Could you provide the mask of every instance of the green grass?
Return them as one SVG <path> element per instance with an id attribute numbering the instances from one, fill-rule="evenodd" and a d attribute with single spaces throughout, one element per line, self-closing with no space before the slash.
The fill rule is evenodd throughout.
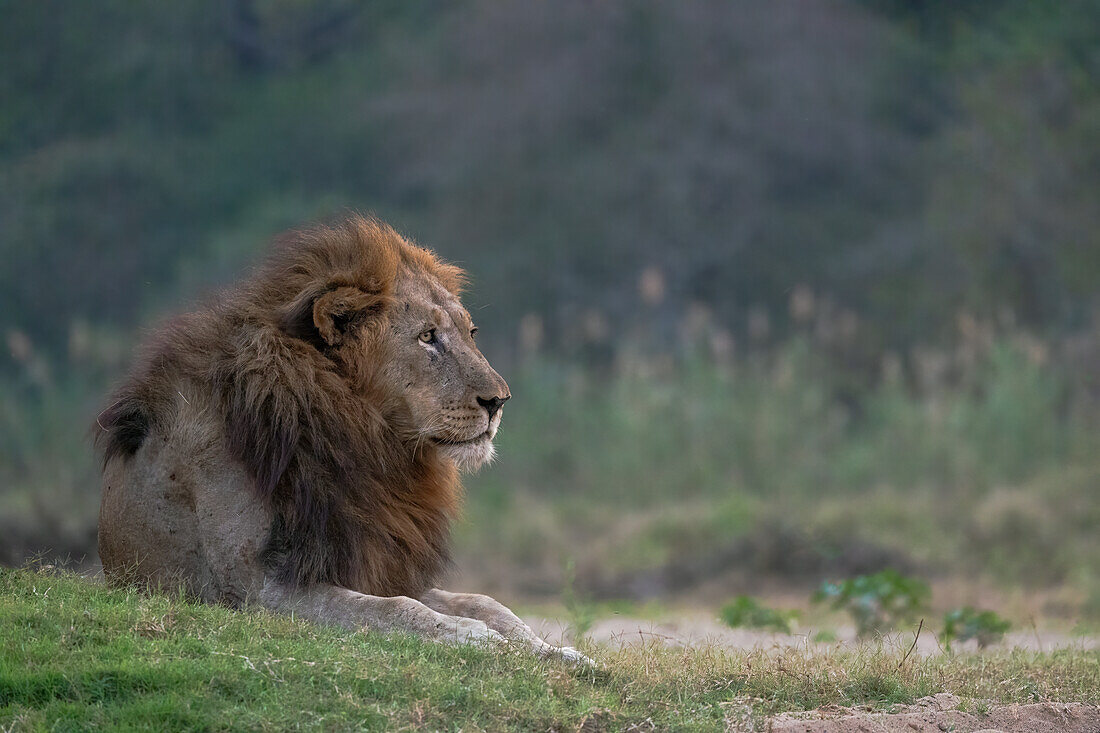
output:
<path id="1" fill-rule="evenodd" d="M 237 612 L 165 595 L 111 589 L 69 574 L 4 569 L 0 571 L 0 725 L 6 730 L 173 729 L 202 730 L 370 729 L 515 730 L 575 729 L 588 717 L 615 728 L 649 720 L 657 729 L 714 730 L 727 715 L 748 713 L 758 718 L 777 711 L 810 709 L 824 704 L 869 705 L 879 710 L 943 690 L 980 701 L 1094 700 L 1100 697 L 1100 655 L 1094 652 L 1022 653 L 901 660 L 901 651 L 868 648 L 858 653 L 756 652 L 729 654 L 716 649 L 666 650 L 655 646 L 617 651 L 589 649 L 603 665 L 599 671 L 574 670 L 501 649 L 449 648 L 398 635 L 352 634 L 260 612 Z"/>
<path id="2" fill-rule="evenodd" d="M 1100 563 L 1100 505 L 1090 499 L 1100 481 L 1095 422 L 1074 395 L 1073 379 L 1055 365 L 1037 363 L 1008 339 L 989 348 L 954 381 L 917 388 L 896 378 L 862 385 L 856 405 L 844 403 L 845 379 L 819 350 L 796 338 L 770 354 L 752 354 L 729 365 L 691 359 L 663 369 L 652 360 L 625 361 L 611 378 L 599 379 L 580 368 L 541 361 L 510 377 L 514 398 L 506 410 L 499 439 L 499 463 L 469 480 L 469 521 L 459 528 L 464 567 L 476 567 L 493 555 L 492 577 L 547 578 L 546 584 L 561 589 L 568 558 L 575 557 L 577 587 L 611 598 L 613 580 L 662 567 L 707 567 L 713 556 L 737 557 L 737 571 L 756 579 L 804 573 L 800 581 L 809 588 L 833 573 L 863 573 L 880 567 L 830 570 L 835 558 L 870 547 L 892 559 L 883 566 L 907 566 L 916 574 L 981 575 L 1006 585 L 1089 587 Z M 963 358 L 943 353 L 945 363 Z"/>
<path id="3" fill-rule="evenodd" d="M 508 374 L 513 393 L 498 440 L 500 460 L 468 480 L 466 517 L 455 527 L 458 563 L 474 587 L 494 587 L 513 598 L 535 601 L 555 598 L 570 584 L 579 611 L 586 601 L 665 596 L 681 590 L 648 582 L 655 575 L 722 581 L 714 575 L 733 566 L 743 579 L 793 582 L 805 590 L 828 580 L 893 567 L 929 580 L 954 576 L 991 580 L 1006 587 L 1070 588 L 1067 617 L 1099 621 L 1100 504 L 1092 500 L 1100 483 L 1100 443 L 1092 404 L 1064 367 L 1036 362 L 1008 337 L 989 346 L 950 382 L 934 384 L 913 366 L 915 387 L 899 379 L 884 379 L 862 386 L 854 406 L 843 399 L 846 379 L 820 350 L 800 339 L 726 363 L 689 358 L 665 365 L 653 358 L 626 359 L 607 375 L 547 358 Z M 74 368 L 47 388 L 33 388 L 15 378 L 0 377 L 0 533 L 18 551 L 61 546 L 76 557 L 93 551 L 99 467 L 85 434 L 107 390 L 103 373 Z M 865 557 L 879 557 L 877 567 L 845 567 L 844 556 Z M 575 583 L 566 583 L 571 559 Z"/>

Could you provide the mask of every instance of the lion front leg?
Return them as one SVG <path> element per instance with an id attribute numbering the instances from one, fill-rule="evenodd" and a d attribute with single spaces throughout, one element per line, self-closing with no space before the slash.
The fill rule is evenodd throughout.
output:
<path id="1" fill-rule="evenodd" d="M 402 596 L 390 597 L 371 596 L 333 585 L 320 584 L 304 588 L 294 588 L 267 579 L 259 596 L 262 606 L 279 613 L 294 614 L 316 623 L 336 625 L 354 631 L 367 629 L 382 632 L 404 631 L 436 641 L 451 644 L 481 644 L 503 641 L 502 636 L 481 620 L 441 613 L 414 599 Z"/>
<path id="2" fill-rule="evenodd" d="M 542 657 L 559 658 L 569 663 L 596 666 L 592 660 L 571 647 L 558 647 L 548 643 L 533 632 L 523 621 L 504 605 L 489 596 L 478 594 L 449 592 L 439 589 L 431 589 L 419 599 L 427 606 L 443 614 L 465 617 L 481 621 L 508 640 L 522 644 Z"/>

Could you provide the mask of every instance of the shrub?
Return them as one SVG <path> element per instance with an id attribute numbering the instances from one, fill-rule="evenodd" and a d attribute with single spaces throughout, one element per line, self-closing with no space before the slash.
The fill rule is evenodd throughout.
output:
<path id="1" fill-rule="evenodd" d="M 720 614 L 723 621 L 730 626 L 736 628 L 740 627 L 769 629 L 789 634 L 792 630 L 792 624 L 798 616 L 798 612 L 794 610 L 783 610 L 769 608 L 760 604 L 751 596 L 741 595 L 723 607 Z"/>
<path id="2" fill-rule="evenodd" d="M 980 611 L 968 606 L 950 611 L 944 616 L 944 626 L 941 636 L 946 648 L 950 651 L 952 641 L 964 641 L 976 638 L 979 648 L 984 648 L 1001 640 L 1006 632 L 1011 628 L 1011 624 L 993 611 Z"/>
<path id="3" fill-rule="evenodd" d="M 892 569 L 886 569 L 874 574 L 861 576 L 837 582 L 825 582 L 813 597 L 813 602 L 829 602 L 832 608 L 845 610 L 854 618 L 859 636 L 863 637 L 873 633 L 886 631 L 911 618 L 926 604 L 931 594 L 929 587 L 923 580 L 907 577 Z"/>

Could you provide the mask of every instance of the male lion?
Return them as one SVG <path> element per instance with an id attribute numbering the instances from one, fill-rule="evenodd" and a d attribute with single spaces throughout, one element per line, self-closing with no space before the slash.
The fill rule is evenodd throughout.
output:
<path id="1" fill-rule="evenodd" d="M 351 629 L 404 630 L 447 643 L 511 640 L 544 655 L 586 662 L 574 649 L 548 645 L 506 608 L 487 596 L 433 590 L 433 582 L 448 562 L 448 527 L 460 501 L 459 471 L 477 468 L 489 460 L 509 388 L 476 347 L 471 317 L 458 300 L 464 273 L 409 242 L 381 222 L 356 216 L 335 227 L 319 227 L 289 235 L 251 279 L 201 311 L 179 317 L 152 339 L 141 362 L 97 421 L 105 457 L 98 551 L 110 581 L 178 584 L 204 600 L 239 606 L 250 603 Z"/>

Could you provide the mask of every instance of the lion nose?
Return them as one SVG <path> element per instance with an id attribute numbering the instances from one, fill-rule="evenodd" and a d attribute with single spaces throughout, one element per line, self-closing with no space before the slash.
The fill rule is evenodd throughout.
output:
<path id="1" fill-rule="evenodd" d="M 487 399 L 481 397 L 477 397 L 478 404 L 485 408 L 491 421 L 504 402 L 511 398 L 509 394 L 503 397 L 495 396 L 491 398 Z"/>

